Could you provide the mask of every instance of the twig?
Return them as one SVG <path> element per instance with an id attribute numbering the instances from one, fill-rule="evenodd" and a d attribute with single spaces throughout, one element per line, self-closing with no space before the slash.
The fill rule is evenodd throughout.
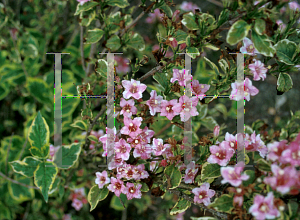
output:
<path id="1" fill-rule="evenodd" d="M 86 72 L 85 63 L 84 64 L 85 60 L 84 57 L 84 53 L 83 38 L 83 26 L 81 26 L 80 29 L 80 43 L 81 57 L 82 66 L 84 71 Z"/>
<path id="2" fill-rule="evenodd" d="M 32 203 L 28 202 L 27 204 L 25 213 L 22 219 L 22 220 L 26 220 L 27 219 L 30 208 L 30 204 Z"/>
<path id="3" fill-rule="evenodd" d="M 126 208 L 123 202 L 120 197 L 118 197 L 120 201 L 120 202 L 123 206 L 125 210 Z"/>
<path id="4" fill-rule="evenodd" d="M 20 154 L 18 160 L 21 160 L 23 154 L 28 141 L 28 135 L 23 146 Z"/>
<path id="5" fill-rule="evenodd" d="M 9 145 L 7 150 L 7 154 L 5 166 L 6 174 L 8 174 L 8 161 L 10 149 L 11 148 L 12 138 L 14 134 L 14 132 L 13 132 L 10 139 Z"/>
<path id="6" fill-rule="evenodd" d="M 192 203 L 207 211 L 214 215 L 216 217 L 221 219 L 228 220 L 228 214 L 216 211 L 212 209 L 210 209 L 205 206 L 201 204 L 196 203 L 196 205 L 194 202 L 193 198 L 175 189 L 168 189 L 169 192 L 178 196 L 179 197 L 191 202 Z"/>
<path id="7" fill-rule="evenodd" d="M 121 220 L 126 220 L 127 218 L 127 208 L 125 208 L 122 212 L 122 216 Z"/>
<path id="8" fill-rule="evenodd" d="M 17 181 L 8 177 L 4 174 L 1 172 L 0 171 L 0 176 L 1 176 L 6 179 L 14 183 L 25 187 L 34 189 L 39 190 L 39 188 L 37 187 L 28 185 Z"/>
<path id="9" fill-rule="evenodd" d="M 154 67 L 154 68 L 138 79 L 138 81 L 142 82 L 143 81 L 149 77 L 153 75 L 157 72 L 165 67 L 165 65 L 162 66 L 161 65 Z"/>
<path id="10" fill-rule="evenodd" d="M 153 136 L 157 137 L 170 127 L 172 124 L 170 121 L 167 125 L 164 126 L 166 127 L 164 127 L 158 132 Z"/>
<path id="11" fill-rule="evenodd" d="M 88 129 L 87 134 L 86 132 L 85 142 L 84 149 L 85 149 L 89 146 L 90 142 L 89 138 L 88 140 L 88 135 L 89 137 L 91 130 L 92 132 L 93 127 L 96 123 L 99 117 L 104 113 L 106 108 L 104 107 L 102 107 L 102 108 L 93 120 Z"/>

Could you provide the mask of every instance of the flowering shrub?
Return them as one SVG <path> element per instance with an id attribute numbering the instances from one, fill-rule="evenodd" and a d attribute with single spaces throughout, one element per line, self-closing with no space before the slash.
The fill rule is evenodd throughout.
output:
<path id="1" fill-rule="evenodd" d="M 141 214 L 149 208 L 170 210 L 160 218 L 166 219 L 176 215 L 179 220 L 192 204 L 206 211 L 199 219 L 298 219 L 299 213 L 300 173 L 300 111 L 292 112 L 288 121 L 281 121 L 279 128 L 267 130 L 262 120 L 254 121 L 252 125 L 245 125 L 244 133 L 230 133 L 225 124 L 219 125 L 217 117 L 221 111 L 223 117 L 237 118 L 236 101 L 247 100 L 247 104 L 264 93 L 253 83 L 264 83 L 270 78 L 275 79 L 278 95 L 292 90 L 293 82 L 290 75 L 300 65 L 299 46 L 299 6 L 298 2 L 276 1 L 224 1 L 221 13 L 216 16 L 202 12 L 197 4 L 185 1 L 178 5 L 166 0 L 142 0 L 137 10 L 143 10 L 139 16 L 132 18 L 133 10 L 127 0 L 101 0 L 51 1 L 47 4 L 29 0 L 28 7 L 31 3 L 55 5 L 61 13 L 65 7 L 73 10 L 71 15 L 79 16 L 80 37 L 75 40 L 70 36 L 71 43 L 60 48 L 52 42 L 64 39 L 63 34 L 53 39 L 47 35 L 43 38 L 44 26 L 40 24 L 37 32 L 21 26 L 19 22 L 14 22 L 14 12 L 9 4 L 0 4 L 0 12 L 4 36 L 9 38 L 0 42 L 3 49 L 0 54 L 3 74 L 0 83 L 0 99 L 9 98 L 10 87 L 21 89 L 25 95 L 15 101 L 12 108 L 25 118 L 23 136 L 13 134 L 1 140 L 0 181 L 0 219 L 36 219 L 44 215 L 56 219 L 93 219 L 92 214 L 106 200 L 110 199 L 110 207 L 116 210 L 126 210 L 132 203 Z M 40 61 L 38 55 L 53 48 L 74 54 L 62 72 L 62 77 L 53 76 L 53 67 L 42 79 L 38 73 L 42 66 L 48 64 L 45 57 Z M 49 95 L 50 87 L 58 78 L 62 78 L 62 103 L 60 107 L 62 114 L 62 138 L 53 132 L 59 125 L 53 123 L 53 94 Z M 135 31 L 134 27 L 146 13 L 145 23 L 159 25 L 154 45 L 146 45 L 142 34 Z M 55 10 L 49 10 L 50 20 L 39 13 L 30 25 L 38 24 L 39 19 L 46 21 L 45 28 L 51 28 L 56 21 Z M 245 77 L 241 81 L 237 81 L 237 71 L 241 67 L 235 57 L 236 53 L 243 53 Z M 113 53 L 125 52 L 136 60 L 115 55 L 112 65 L 104 56 L 106 51 Z M 166 202 L 158 208 L 151 204 L 150 193 L 154 197 L 164 198 Z M 218 65 L 202 54 L 221 53 Z M 109 91 L 109 82 L 114 81 L 114 102 L 112 111 Z M 230 110 L 216 98 L 224 95 L 231 104 Z M 278 20 L 276 13 L 288 11 L 292 15 Z M 188 68 L 189 59 L 198 64 L 195 72 Z M 147 63 L 157 65 L 148 72 L 144 73 Z M 236 161 L 240 152 L 244 152 L 244 160 Z M 107 113 L 104 102 L 94 99 L 107 98 Z M 27 203 L 24 215 L 22 205 L 23 201 Z M 67 207 L 68 201 L 72 208 L 69 214 Z M 243 147 L 238 141 L 240 136 L 243 140 Z M 105 50 L 101 53 L 96 52 L 100 47 Z M 189 56 L 185 60 L 181 53 L 185 53 Z M 107 115 L 113 115 L 113 124 Z M 113 74 L 107 74 L 114 66 Z M 61 140 L 61 146 L 53 146 Z M 113 218 L 108 215 L 101 219 Z M 151 55 L 154 59 L 149 61 Z"/>

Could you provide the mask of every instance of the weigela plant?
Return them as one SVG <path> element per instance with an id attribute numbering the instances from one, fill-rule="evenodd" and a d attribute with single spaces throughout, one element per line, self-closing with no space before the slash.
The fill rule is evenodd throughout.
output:
<path id="1" fill-rule="evenodd" d="M 299 4 L 295 1 L 278 0 L 244 1 L 208 1 L 219 7 L 220 14 L 203 13 L 205 7 L 202 1 L 195 3 L 185 1 L 177 5 L 172 0 L 142 0 L 137 4 L 124 0 L 96 0 L 54 1 L 22 1 L 22 16 L 14 16 L 15 4 L 6 2 L 0 4 L 0 30 L 2 34 L 0 58 L 2 76 L 0 82 L 0 100 L 20 95 L 10 108 L 27 118 L 21 123 L 24 128 L 23 137 L 14 134 L 1 140 L 0 181 L 0 219 L 35 219 L 44 213 L 54 219 L 92 219 L 90 212 L 104 204 L 103 199 L 110 199 L 110 207 L 120 211 L 135 206 L 141 214 L 150 208 L 156 211 L 165 210 L 157 219 L 182 218 L 185 211 L 192 206 L 201 208 L 201 219 L 275 219 L 280 220 L 299 219 L 300 167 L 300 111 L 292 111 L 289 119 L 278 119 L 275 127 L 268 128 L 266 121 L 256 120 L 251 125 L 244 125 L 244 133 L 231 131 L 227 117 L 237 119 L 237 102 L 244 101 L 246 108 L 262 96 L 266 83 L 274 80 L 278 96 L 294 88 L 292 74 L 299 69 L 300 61 Z M 53 95 L 48 97 L 51 85 L 62 78 L 62 94 L 67 94 L 62 98 L 61 127 L 62 137 L 55 133 L 58 124 L 53 125 Z M 38 56 L 54 49 L 72 54 L 63 66 L 62 77 L 54 78 L 47 59 Z M 61 15 L 57 17 L 55 10 L 66 13 L 66 20 L 75 16 L 80 25 L 70 25 L 57 36 Z M 139 30 L 138 21 L 155 35 L 143 35 Z M 51 8 L 43 14 L 37 13 L 41 3 Z M 165 198 L 163 206 L 151 201 L 155 197 Z M 22 17 L 36 13 L 34 20 L 23 22 Z M 114 81 L 114 97 L 105 89 Z M 105 53 L 124 54 L 114 56 L 114 62 L 105 57 Z M 243 67 L 243 80 L 237 80 L 237 73 Z M 238 62 L 237 53 L 242 53 L 244 64 Z M 114 219 L 111 215 L 98 214 L 103 219 Z M 19 94 L 9 93 L 13 87 Z M 7 119 L 3 124 L 8 125 L 13 124 Z M 49 69 L 42 77 L 39 72 Z M 129 212 L 123 211 L 122 219 Z M 188 69 L 190 59 L 193 68 Z M 140 15 L 132 17 L 139 10 Z M 150 25 L 157 25 L 157 31 Z M 238 158 L 242 151 L 244 158 Z M 6 100 L 3 107 L 11 102 Z M 43 34 L 49 30 L 49 35 Z"/>

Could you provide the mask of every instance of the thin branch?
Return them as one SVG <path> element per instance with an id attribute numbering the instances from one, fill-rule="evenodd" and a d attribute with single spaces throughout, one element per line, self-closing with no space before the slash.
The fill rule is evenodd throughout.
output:
<path id="1" fill-rule="evenodd" d="M 28 135 L 23 146 L 21 152 L 19 156 L 19 159 L 17 160 L 21 160 L 23 154 L 27 144 L 28 140 Z"/>
<path id="2" fill-rule="evenodd" d="M 138 81 L 142 82 L 143 81 L 149 77 L 153 75 L 157 72 L 164 68 L 166 66 L 164 65 L 162 66 L 160 65 L 155 67 L 154 68 L 138 79 Z"/>
<path id="3" fill-rule="evenodd" d="M 14 183 L 25 187 L 34 189 L 39 190 L 39 188 L 37 187 L 28 185 L 17 181 L 8 177 L 4 174 L 1 172 L 0 171 L 0 176 L 4 177 L 3 178 L 8 180 Z"/>
<path id="4" fill-rule="evenodd" d="M 223 6 L 222 2 L 220 2 L 216 0 L 207 0 L 210 2 L 218 6 L 223 7 Z"/>
<path id="5" fill-rule="evenodd" d="M 170 121 L 167 125 L 164 126 L 166 127 L 164 127 L 158 132 L 153 136 L 157 137 L 170 127 L 172 124 Z"/>
<path id="6" fill-rule="evenodd" d="M 219 212 L 215 210 L 207 208 L 207 207 L 201 204 L 196 203 L 196 205 L 194 202 L 193 198 L 175 189 L 168 189 L 168 193 L 169 192 L 178 196 L 179 197 L 191 202 L 192 203 L 207 211 L 214 215 L 216 217 L 220 219 L 228 220 L 229 215 L 225 213 Z"/>
<path id="7" fill-rule="evenodd" d="M 85 64 L 84 53 L 83 38 L 83 26 L 81 26 L 80 29 L 80 42 L 81 58 L 82 66 L 84 71 L 86 72 Z"/>
<path id="8" fill-rule="evenodd" d="M 102 108 L 93 120 L 89 127 L 87 132 L 86 135 L 85 140 L 84 149 L 87 149 L 88 145 L 89 147 L 90 141 L 88 138 L 88 137 L 90 134 L 93 128 L 93 127 L 96 123 L 100 116 L 103 115 L 106 109 L 106 107 L 102 107 Z"/>

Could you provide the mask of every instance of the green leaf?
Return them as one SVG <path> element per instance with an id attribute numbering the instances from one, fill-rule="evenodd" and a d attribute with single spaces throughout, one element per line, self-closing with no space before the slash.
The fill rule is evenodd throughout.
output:
<path id="1" fill-rule="evenodd" d="M 200 120 L 201 124 L 205 126 L 205 127 L 211 131 L 213 131 L 215 126 L 219 125 L 218 124 L 213 117 L 209 116 L 210 117 L 207 117 L 203 119 Z"/>
<path id="2" fill-rule="evenodd" d="M 114 36 L 111 36 L 108 40 L 106 44 L 106 48 L 107 46 L 110 50 L 115 51 L 120 48 L 121 44 L 120 42 L 120 38 L 116 35 L 112 35 Z"/>
<path id="3" fill-rule="evenodd" d="M 91 211 L 97 207 L 98 202 L 103 200 L 108 196 L 109 192 L 109 190 L 105 187 L 100 189 L 98 186 L 99 185 L 94 185 L 90 190 L 87 198 L 90 205 L 91 206 L 90 211 Z"/>
<path id="4" fill-rule="evenodd" d="M 107 70 L 108 64 L 106 60 L 102 59 L 98 59 L 98 63 L 97 61 L 95 71 L 101 76 L 105 78 L 107 78 Z"/>
<path id="5" fill-rule="evenodd" d="M 284 63 L 288 65 L 294 65 L 293 59 L 297 49 L 297 45 L 293 42 L 288 40 L 289 39 L 285 39 L 280 41 L 274 46 L 276 50 L 276 54 L 279 60 Z"/>
<path id="6" fill-rule="evenodd" d="M 41 162 L 41 161 L 33 157 L 27 157 L 22 160 L 24 161 L 15 161 L 9 162 L 12 167 L 14 171 L 14 172 L 18 173 L 27 177 L 33 177 L 34 173 L 34 172 L 37 168 L 37 167 Z"/>
<path id="7" fill-rule="evenodd" d="M 214 51 L 216 51 L 220 50 L 220 48 L 216 46 L 212 45 L 214 44 L 207 43 L 203 46 L 210 49 Z"/>
<path id="8" fill-rule="evenodd" d="M 88 30 L 88 33 L 87 38 L 85 44 L 90 44 L 98 42 L 102 37 L 104 33 L 104 31 L 100 29 L 96 28 L 92 30 Z"/>
<path id="9" fill-rule="evenodd" d="M 293 82 L 289 74 L 285 73 L 280 73 L 277 81 L 277 90 L 280 92 L 286 92 L 292 88 L 293 86 Z"/>
<path id="10" fill-rule="evenodd" d="M 247 24 L 247 22 L 243 20 L 238 20 L 240 21 L 235 22 L 231 27 L 228 33 L 226 40 L 230 45 L 234 45 L 241 41 L 242 40 L 246 37 L 251 26 Z"/>
<path id="11" fill-rule="evenodd" d="M 179 31 L 178 29 L 175 33 L 175 36 L 174 36 L 176 40 L 178 43 L 179 44 L 186 43 L 186 39 L 188 35 L 187 33 L 179 29 Z"/>
<path id="12" fill-rule="evenodd" d="M 174 164 L 167 166 L 165 170 L 164 171 L 165 175 L 165 179 L 169 179 L 170 177 L 170 181 L 171 187 L 168 189 L 173 189 L 179 186 L 179 185 L 181 181 L 181 177 L 182 179 L 181 173 L 177 167 L 174 167 Z"/>
<path id="13" fill-rule="evenodd" d="M 129 41 L 126 45 L 130 47 L 139 51 L 143 51 L 145 48 L 145 43 L 143 38 L 140 34 L 136 33 L 134 33 L 133 36 L 131 36 Z"/>
<path id="14" fill-rule="evenodd" d="M 164 73 L 166 72 L 161 72 L 163 73 L 155 73 L 157 74 L 153 75 L 153 79 L 154 79 L 165 89 L 162 91 L 166 91 L 168 89 L 169 85 L 169 81 L 166 74 Z"/>
<path id="15" fill-rule="evenodd" d="M 248 180 L 247 181 L 243 181 L 243 186 L 247 186 L 253 183 L 256 177 L 255 174 L 256 173 L 252 170 L 247 170 L 243 173 L 245 174 L 249 176 L 250 176 Z"/>
<path id="16" fill-rule="evenodd" d="M 34 182 L 37 187 L 39 187 L 46 202 L 47 204 L 48 200 L 48 194 L 49 190 L 52 186 L 53 182 L 54 183 L 56 175 L 57 175 L 58 171 L 57 167 L 55 167 L 53 162 L 45 161 L 47 162 L 40 163 L 37 168 L 37 169 L 34 173 Z"/>
<path id="17" fill-rule="evenodd" d="M 114 194 L 111 200 L 110 205 L 113 209 L 120 211 L 124 210 L 124 208 L 120 201 L 120 199 L 121 199 L 124 204 L 124 205 L 126 208 L 128 203 L 127 196 L 125 194 L 121 193 L 119 198 L 115 195 Z"/>
<path id="18" fill-rule="evenodd" d="M 191 12 L 188 13 L 183 15 L 183 20 L 180 22 L 184 25 L 190 30 L 198 30 L 199 28 L 195 20 L 195 15 Z"/>
<path id="19" fill-rule="evenodd" d="M 35 192 L 34 194 L 34 189 L 25 187 L 18 184 L 16 184 L 12 182 L 8 182 L 8 189 L 9 193 L 13 199 L 14 199 L 19 203 L 26 201 L 31 200 L 34 198 Z M 27 185 L 33 185 L 32 181 L 33 180 L 28 178 L 17 174 L 14 179 L 17 180 L 17 181 Z"/>
<path id="20" fill-rule="evenodd" d="M 207 114 L 208 109 L 208 105 L 206 104 L 200 104 L 198 106 L 197 104 L 197 108 L 199 113 L 200 114 L 196 117 L 200 119 L 206 118 L 205 117 Z"/>
<path id="21" fill-rule="evenodd" d="M 44 119 L 39 111 L 36 117 L 32 123 L 28 131 L 28 140 L 31 146 L 30 150 L 32 155 L 38 158 L 47 158 L 49 153 L 50 148 L 49 147 L 49 135 L 50 137 L 49 127 L 47 124 L 45 119 Z"/>
<path id="22" fill-rule="evenodd" d="M 94 7 L 99 4 L 98 2 L 90 1 L 88 2 L 87 2 L 82 5 L 79 4 L 81 3 L 78 3 L 75 14 L 73 15 L 77 15 L 84 11 L 86 11 L 90 10 Z"/>
<path id="23" fill-rule="evenodd" d="M 9 93 L 10 91 L 8 86 L 10 85 L 4 83 L 0 85 L 0 100 L 4 99 Z"/>
<path id="24" fill-rule="evenodd" d="M 69 125 L 72 127 L 78 128 L 82 130 L 87 130 L 87 126 L 85 122 L 81 120 L 76 120 L 73 124 Z"/>
<path id="25" fill-rule="evenodd" d="M 255 21 L 254 30 L 260 35 L 262 35 L 265 30 L 266 26 L 266 24 L 264 20 L 260 19 L 256 19 Z"/>
<path id="26" fill-rule="evenodd" d="M 257 163 L 257 168 L 262 171 L 269 172 L 271 171 L 271 167 L 269 163 L 265 160 L 262 158 L 258 160 L 257 159 L 256 165 Z"/>
<path id="27" fill-rule="evenodd" d="M 120 8 L 124 8 L 130 5 L 129 4 L 127 1 L 128 0 L 108 0 L 106 3 L 110 6 L 116 6 Z"/>
<path id="28" fill-rule="evenodd" d="M 220 59 L 218 62 L 219 66 L 220 66 L 224 73 L 228 73 L 229 69 L 229 66 L 225 59 Z"/>
<path id="29" fill-rule="evenodd" d="M 299 204 L 298 206 L 297 202 L 293 201 L 289 201 L 288 206 L 289 216 L 292 217 L 296 217 L 298 212 Z"/>
<path id="30" fill-rule="evenodd" d="M 209 205 L 208 204 L 208 209 L 209 208 L 213 207 L 216 211 L 229 213 L 230 215 L 232 208 L 233 210 L 233 198 L 232 196 L 227 194 L 223 194 L 218 198 L 214 200 L 214 202 Z"/>
<path id="31" fill-rule="evenodd" d="M 51 194 L 55 192 L 58 188 L 62 179 L 59 177 L 57 177 L 52 185 L 52 186 L 49 191 L 48 194 Z"/>
<path id="32" fill-rule="evenodd" d="M 220 169 L 220 165 L 216 164 L 212 164 L 207 162 L 205 162 L 202 167 L 201 174 L 201 180 L 204 181 L 207 179 L 213 178 L 217 178 L 217 177 L 221 176 Z"/>
<path id="33" fill-rule="evenodd" d="M 170 215 L 175 215 L 183 212 L 188 209 L 191 205 L 191 202 L 190 202 L 186 200 L 181 198 L 174 206 L 171 210 L 170 213 Z"/>
<path id="34" fill-rule="evenodd" d="M 73 144 L 60 147 L 57 151 L 54 156 L 54 160 L 53 161 L 57 166 L 58 167 L 62 169 L 67 169 L 73 166 L 78 159 L 79 155 L 81 151 L 81 147 L 79 143 L 73 143 Z"/>
<path id="35" fill-rule="evenodd" d="M 34 98 L 40 102 L 45 104 L 49 104 L 51 103 L 53 107 L 53 103 L 50 101 L 49 94 L 49 87 L 43 79 L 37 78 L 28 77 L 27 80 L 26 87 L 29 92 Z"/>
<path id="36" fill-rule="evenodd" d="M 205 56 L 204 59 L 215 72 L 218 76 L 219 74 L 219 70 L 217 66 L 211 61 L 207 58 Z"/>
<path id="37" fill-rule="evenodd" d="M 198 56 L 200 56 L 200 54 L 199 50 L 195 47 L 187 47 L 186 50 L 186 54 L 187 52 L 188 56 L 192 57 L 194 59 Z"/>
<path id="38" fill-rule="evenodd" d="M 6 206 L 0 201 L 0 219 L 12 219 L 10 209 Z"/>
<path id="39" fill-rule="evenodd" d="M 93 12 L 84 12 L 80 13 L 80 25 L 82 26 L 86 26 L 86 27 L 90 25 L 91 22 L 95 19 L 96 15 L 96 10 L 91 11 Z"/>
<path id="40" fill-rule="evenodd" d="M 98 140 L 94 135 L 90 135 L 89 134 L 88 139 L 97 143 L 98 141 Z"/>
<path id="41" fill-rule="evenodd" d="M 148 185 L 144 182 L 142 182 L 141 192 L 148 192 L 149 190 L 149 189 Z"/>
<path id="42" fill-rule="evenodd" d="M 258 35 L 253 29 L 252 34 L 252 40 L 256 49 L 257 49 L 260 54 L 261 52 L 261 54 L 269 57 L 273 57 L 276 50 L 272 44 L 271 42 L 266 35 Z"/>

